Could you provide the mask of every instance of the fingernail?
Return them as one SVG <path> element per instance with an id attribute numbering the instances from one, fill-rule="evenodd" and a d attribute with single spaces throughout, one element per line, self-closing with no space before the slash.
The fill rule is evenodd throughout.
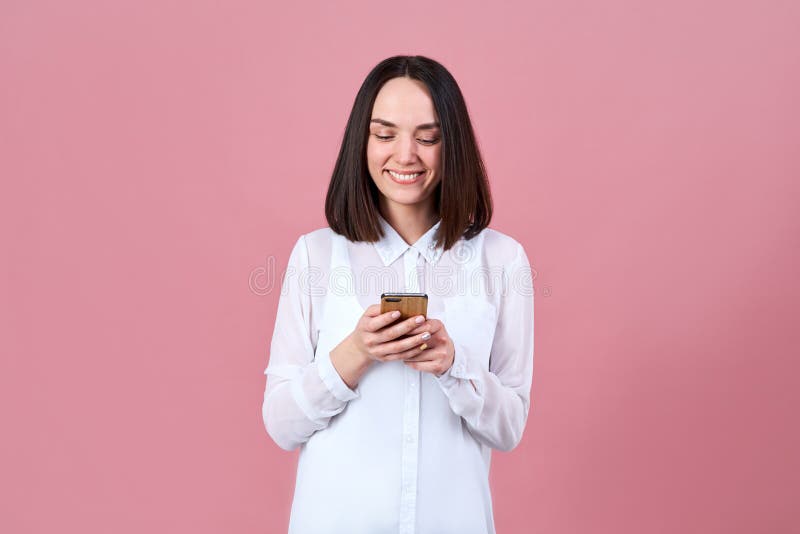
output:
<path id="1" fill-rule="evenodd" d="M 417 324 L 421 324 L 425 320 L 424 316 L 418 316 L 415 320 L 415 321 Z"/>
<path id="2" fill-rule="evenodd" d="M 420 345 L 419 349 L 422 350 L 426 349 L 427 348 L 427 344 L 426 343 L 422 343 L 424 344 Z"/>
<path id="3" fill-rule="evenodd" d="M 396 318 L 400 316 L 401 314 L 402 313 L 398 310 L 394 311 L 393 311 L 391 315 L 392 318 Z"/>
<path id="4" fill-rule="evenodd" d="M 424 340 L 426 340 L 430 338 L 431 337 L 429 332 L 424 332 L 421 337 Z"/>

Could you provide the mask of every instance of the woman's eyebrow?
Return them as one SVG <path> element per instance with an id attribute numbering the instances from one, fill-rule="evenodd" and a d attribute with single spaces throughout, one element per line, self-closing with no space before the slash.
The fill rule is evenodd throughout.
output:
<path id="1" fill-rule="evenodd" d="M 428 130 L 437 128 L 441 127 L 439 122 L 431 122 L 427 123 L 421 124 L 416 127 L 416 130 Z M 397 125 L 389 121 L 382 119 L 378 118 L 374 118 L 369 122 L 373 123 L 377 123 L 389 127 L 397 127 Z"/>

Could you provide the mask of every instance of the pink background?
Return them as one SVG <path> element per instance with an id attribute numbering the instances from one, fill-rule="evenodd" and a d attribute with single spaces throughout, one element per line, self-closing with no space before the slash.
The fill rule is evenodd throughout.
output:
<path id="1" fill-rule="evenodd" d="M 0 531 L 9 533 L 284 532 L 288 521 L 297 455 L 277 448 L 263 429 L 260 409 L 281 273 L 297 236 L 324 225 L 323 200 L 347 116 L 360 83 L 377 61 L 398 53 L 421 53 L 443 62 L 462 86 L 488 167 L 497 208 L 491 226 L 522 241 L 536 270 L 536 343 L 532 411 L 522 444 L 510 453 L 494 452 L 491 481 L 499 533 L 796 533 L 800 479 L 798 424 L 800 221 L 800 4 L 793 1 L 568 1 L 502 3 L 489 11 L 483 2 L 338 2 L 310 5 L 238 1 L 48 2 L 25 0 L 0 4 L 0 145 L 2 265 Z"/>

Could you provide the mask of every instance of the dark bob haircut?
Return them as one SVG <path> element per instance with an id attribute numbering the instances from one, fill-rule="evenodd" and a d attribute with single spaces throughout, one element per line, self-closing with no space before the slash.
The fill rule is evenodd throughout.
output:
<path id="1" fill-rule="evenodd" d="M 447 251 L 462 237 L 469 240 L 489 225 L 492 213 L 492 200 L 484 164 L 479 150 L 463 96 L 455 80 L 445 67 L 436 61 L 423 56 L 394 56 L 380 62 L 367 76 L 358 92 L 349 117 L 326 197 L 325 212 L 329 228 L 353 241 L 377 242 L 383 235 L 378 218 L 378 201 L 380 192 L 369 174 L 366 153 L 372 109 L 379 90 L 389 80 L 398 77 L 406 77 L 420 81 L 427 86 L 440 125 L 442 145 L 441 162 L 441 178 L 433 195 L 441 222 L 433 239 Z"/>

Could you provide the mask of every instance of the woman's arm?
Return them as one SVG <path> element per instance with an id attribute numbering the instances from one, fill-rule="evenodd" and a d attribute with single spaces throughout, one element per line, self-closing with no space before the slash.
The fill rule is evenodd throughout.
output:
<path id="1" fill-rule="evenodd" d="M 437 378 L 442 389 L 448 397 L 451 409 L 465 419 L 469 431 L 480 441 L 493 448 L 504 451 L 510 451 L 520 443 L 529 412 L 533 365 L 534 337 L 534 310 L 532 276 L 529 261 L 522 245 L 518 244 L 516 258 L 508 265 L 507 275 L 508 285 L 505 290 L 499 312 L 498 321 L 492 344 L 489 369 L 483 368 L 464 356 L 464 351 L 459 348 L 459 340 L 454 339 L 455 359 L 451 368 Z"/>
<path id="2" fill-rule="evenodd" d="M 280 448 L 289 451 L 296 449 L 310 438 L 313 433 L 327 427 L 332 417 L 343 411 L 348 401 L 359 396 L 357 392 L 349 388 L 328 358 L 321 358 L 319 362 L 314 358 L 315 348 L 312 344 L 311 327 L 311 298 L 309 282 L 309 259 L 305 236 L 300 236 L 291 252 L 285 277 L 282 286 L 271 344 L 268 367 L 263 371 L 267 378 L 262 408 L 262 415 L 266 431 Z"/>

